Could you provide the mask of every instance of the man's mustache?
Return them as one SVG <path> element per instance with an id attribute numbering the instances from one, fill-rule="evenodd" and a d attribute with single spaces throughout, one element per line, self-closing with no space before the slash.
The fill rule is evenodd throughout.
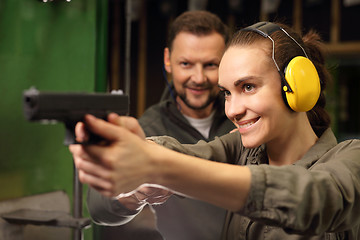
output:
<path id="1" fill-rule="evenodd" d="M 191 88 L 206 89 L 210 89 L 214 87 L 213 85 L 208 82 L 203 83 L 199 84 L 194 82 L 188 82 L 184 84 L 184 87 Z"/>

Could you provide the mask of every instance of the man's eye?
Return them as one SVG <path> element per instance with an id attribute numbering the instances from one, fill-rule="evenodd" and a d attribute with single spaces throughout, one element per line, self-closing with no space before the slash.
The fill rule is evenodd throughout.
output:
<path id="1" fill-rule="evenodd" d="M 182 62 L 179 64 L 185 67 L 191 65 L 187 62 Z"/>
<path id="2" fill-rule="evenodd" d="M 209 63 L 205 65 L 205 67 L 210 68 L 218 68 L 218 64 L 213 63 Z"/>

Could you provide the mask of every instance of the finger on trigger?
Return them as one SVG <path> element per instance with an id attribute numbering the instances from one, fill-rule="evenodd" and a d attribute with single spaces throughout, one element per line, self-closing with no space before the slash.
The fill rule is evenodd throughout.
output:
<path id="1" fill-rule="evenodd" d="M 91 115 L 87 114 L 85 117 L 85 121 L 86 127 L 89 131 L 105 139 L 106 140 L 114 141 L 121 140 L 122 133 L 123 130 L 117 126 L 102 119 L 97 118 Z"/>
<path id="2" fill-rule="evenodd" d="M 113 115 L 109 115 L 108 120 L 110 122 L 114 124 L 125 128 L 131 132 L 141 137 L 141 138 L 145 138 L 145 134 L 138 121 L 136 118 L 128 116 L 120 116 L 115 114 Z"/>

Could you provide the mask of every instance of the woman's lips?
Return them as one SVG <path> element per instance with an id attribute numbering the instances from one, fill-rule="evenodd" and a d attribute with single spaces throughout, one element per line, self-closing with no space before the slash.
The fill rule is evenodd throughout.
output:
<path id="1" fill-rule="evenodd" d="M 243 129 L 247 128 L 251 126 L 257 122 L 260 118 L 261 117 L 257 117 L 257 118 L 252 119 L 239 122 L 236 122 L 238 127 L 238 128 Z"/>

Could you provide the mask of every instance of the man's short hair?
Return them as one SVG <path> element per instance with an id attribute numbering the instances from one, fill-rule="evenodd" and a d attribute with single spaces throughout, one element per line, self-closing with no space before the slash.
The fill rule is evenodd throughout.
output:
<path id="1" fill-rule="evenodd" d="M 169 31 L 168 42 L 168 46 L 171 52 L 173 42 L 176 36 L 181 32 L 188 32 L 195 35 L 200 36 L 208 35 L 214 32 L 219 33 L 224 39 L 225 45 L 229 39 L 229 31 L 227 26 L 223 23 L 219 17 L 214 14 L 207 11 L 186 11 L 177 17 L 173 22 Z"/>

